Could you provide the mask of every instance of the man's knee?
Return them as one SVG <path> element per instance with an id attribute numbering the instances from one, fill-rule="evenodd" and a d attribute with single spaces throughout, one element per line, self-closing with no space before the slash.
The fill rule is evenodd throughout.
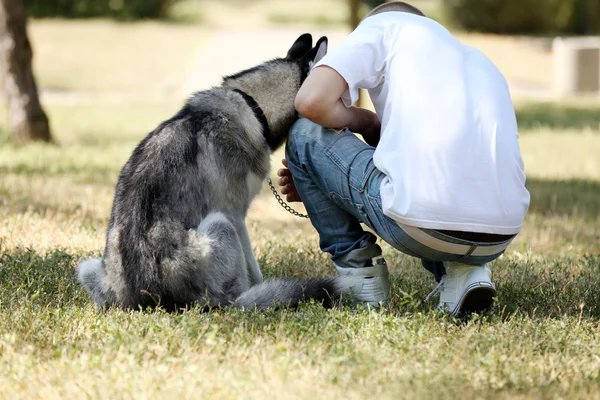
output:
<path id="1" fill-rule="evenodd" d="M 297 157 L 299 152 L 306 147 L 306 145 L 317 140 L 317 136 L 323 128 L 319 125 L 305 118 L 300 118 L 293 125 L 289 133 L 286 146 L 286 158 L 290 161 L 294 161 Z"/>
<path id="2" fill-rule="evenodd" d="M 309 137 L 314 137 L 314 135 L 324 128 L 306 118 L 299 118 L 294 124 L 291 129 L 289 135 L 288 142 L 299 142 Z"/>
<path id="3" fill-rule="evenodd" d="M 287 148 L 286 153 L 290 152 L 297 154 L 302 151 L 310 151 L 313 147 L 321 148 L 328 147 L 332 141 L 335 141 L 338 137 L 335 131 L 326 128 L 305 118 L 299 118 L 291 128 L 287 142 Z"/>

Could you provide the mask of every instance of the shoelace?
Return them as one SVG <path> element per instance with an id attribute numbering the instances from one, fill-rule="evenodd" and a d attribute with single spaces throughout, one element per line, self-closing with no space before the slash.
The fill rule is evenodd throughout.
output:
<path id="1" fill-rule="evenodd" d="M 432 297 L 443 290 L 445 285 L 447 275 L 443 275 L 440 281 L 437 285 L 426 297 L 424 301 L 424 302 L 428 302 Z"/>

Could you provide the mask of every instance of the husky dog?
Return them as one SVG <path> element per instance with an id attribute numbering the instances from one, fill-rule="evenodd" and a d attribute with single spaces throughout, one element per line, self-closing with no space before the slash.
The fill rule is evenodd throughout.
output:
<path id="1" fill-rule="evenodd" d="M 327 50 L 327 37 L 321 37 L 313 49 L 311 34 L 304 34 L 297 39 L 284 58 L 276 59 L 225 78 L 221 86 L 194 94 L 177 114 L 147 135 L 137 147 L 120 173 L 108 229 L 103 259 L 88 259 L 78 265 L 78 279 L 89 292 L 98 307 L 143 308 L 161 306 L 170 311 L 194 304 L 210 307 L 230 305 L 263 309 L 273 305 L 296 305 L 304 299 L 314 299 L 328 303 L 331 296 L 344 292 L 343 278 L 263 281 L 261 271 L 253 253 L 245 220 L 250 203 L 260 190 L 270 168 L 270 154 L 284 142 L 291 126 L 298 117 L 294 104 L 295 96 L 313 64 L 323 57 Z"/>

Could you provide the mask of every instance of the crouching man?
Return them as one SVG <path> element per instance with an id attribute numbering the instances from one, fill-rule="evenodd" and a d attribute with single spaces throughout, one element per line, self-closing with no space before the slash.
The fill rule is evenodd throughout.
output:
<path id="1" fill-rule="evenodd" d="M 439 284 L 432 294 L 440 292 L 439 309 L 454 314 L 484 311 L 492 305 L 496 292 L 488 263 L 501 255 L 520 230 L 531 198 L 525 187 L 524 168 L 520 152 L 516 119 L 507 83 L 498 68 L 479 51 L 462 44 L 443 27 L 407 3 L 391 2 L 374 9 L 338 47 L 330 51 L 313 69 L 297 95 L 296 106 L 302 117 L 292 129 L 286 149 L 286 167 L 279 171 L 279 182 L 289 201 L 303 201 L 313 225 L 320 234 L 320 248 L 330 254 L 339 274 L 364 277 L 364 283 L 355 293 L 358 300 L 373 305 L 387 301 L 390 293 L 388 270 L 374 235 L 362 229 L 362 222 L 397 250 L 421 259 L 423 266 L 433 273 Z M 357 101 L 359 88 L 368 89 L 377 113 L 351 105 Z M 351 132 L 362 135 L 363 142 Z"/>

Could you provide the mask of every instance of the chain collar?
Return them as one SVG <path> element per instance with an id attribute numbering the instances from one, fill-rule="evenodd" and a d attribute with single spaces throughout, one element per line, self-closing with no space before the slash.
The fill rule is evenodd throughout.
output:
<path id="1" fill-rule="evenodd" d="M 305 214 L 303 214 L 295 210 L 289 206 L 289 204 L 284 201 L 277 191 L 272 182 L 270 178 L 267 178 L 267 182 L 273 194 L 281 206 L 287 211 L 293 215 L 302 218 L 309 218 L 309 216 Z"/>

